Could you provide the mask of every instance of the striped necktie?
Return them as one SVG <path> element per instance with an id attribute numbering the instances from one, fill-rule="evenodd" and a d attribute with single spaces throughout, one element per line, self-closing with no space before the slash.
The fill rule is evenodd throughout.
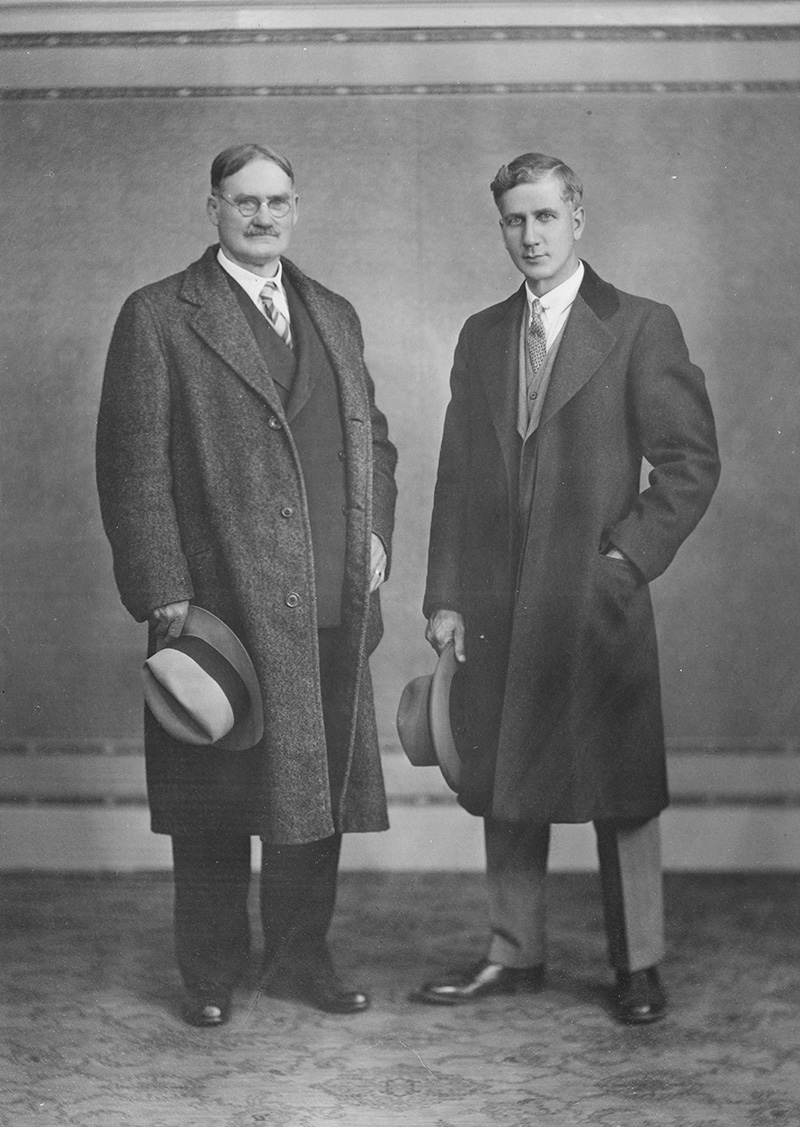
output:
<path id="1" fill-rule="evenodd" d="M 287 346 L 292 348 L 292 336 L 289 321 L 277 307 L 273 298 L 278 288 L 277 283 L 274 279 L 268 279 L 260 293 L 260 297 L 263 304 L 265 313 L 272 326 Z"/>

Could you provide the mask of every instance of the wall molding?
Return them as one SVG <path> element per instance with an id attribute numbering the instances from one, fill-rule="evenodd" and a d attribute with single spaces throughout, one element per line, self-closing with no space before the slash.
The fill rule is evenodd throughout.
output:
<path id="1" fill-rule="evenodd" d="M 0 758 L 10 755 L 45 756 L 59 755 L 112 756 L 143 755 L 143 741 L 140 737 L 69 738 L 34 736 L 0 738 Z M 704 737 L 668 737 L 666 743 L 669 756 L 713 755 L 754 756 L 767 755 L 800 760 L 800 737 L 772 737 L 754 738 Z M 382 741 L 385 753 L 389 755 L 402 754 L 398 740 L 395 736 Z"/>
<path id="2" fill-rule="evenodd" d="M 671 26 L 620 25 L 475 27 L 343 28 L 287 28 L 266 30 L 233 28 L 156 31 L 0 33 L 0 49 L 113 48 L 224 46 L 321 43 L 336 44 L 402 43 L 421 44 L 539 41 L 656 42 L 780 42 L 800 39 L 800 25 L 724 25 L 702 26 L 687 24 Z"/>
<path id="3" fill-rule="evenodd" d="M 151 834 L 149 813 L 145 807 L 89 808 L 50 807 L 32 808 L 0 806 L 0 871 L 103 872 L 170 871 L 172 862 L 169 836 Z M 800 871 L 800 810 L 721 806 L 712 810 L 672 807 L 661 816 L 663 864 L 666 871 L 739 872 Z M 448 806 L 391 806 L 389 832 L 344 835 L 341 868 L 352 871 L 484 871 L 483 823 L 452 804 Z M 594 871 L 597 867 L 594 834 L 591 825 L 554 825 L 548 868 L 552 871 Z M 258 871 L 260 863 L 259 841 L 253 838 L 253 868 Z"/>
<path id="4" fill-rule="evenodd" d="M 151 834 L 140 739 L 75 741 L 22 739 L 0 741 L 0 871 L 94 871 L 169 870 L 171 862 L 169 837 Z M 794 739 L 739 741 L 685 739 L 669 741 L 667 762 L 672 802 L 661 818 L 665 868 L 674 871 L 800 871 L 800 742 Z M 383 760 L 391 827 L 388 833 L 344 835 L 343 868 L 354 870 L 483 870 L 482 821 L 463 812 L 436 768 L 414 768 L 392 740 L 386 740 Z M 596 849 L 591 824 L 554 826 L 550 868 L 555 871 L 596 869 Z M 258 843 L 254 840 L 254 868 L 259 867 Z"/>
<path id="5" fill-rule="evenodd" d="M 223 28 L 292 29 L 325 28 L 437 28 L 456 29 L 485 27 L 502 30 L 509 27 L 720 27 L 781 26 L 798 22 L 798 0 L 573 0 L 568 4 L 554 0 L 365 0 L 273 0 L 269 2 L 242 3 L 231 0 L 0 0 L 0 29 L 8 32 L 151 30 L 156 28 L 213 29 Z"/>
<path id="6" fill-rule="evenodd" d="M 611 94 L 615 93 L 728 94 L 796 93 L 800 84 L 800 0 L 781 3 L 700 0 L 552 3 L 530 0 L 526 3 L 433 1 L 425 2 L 303 0 L 244 5 L 218 0 L 132 0 L 128 3 L 76 0 L 16 3 L 0 0 L 0 46 L 4 75 L 0 98 L 7 100 L 52 100 L 245 98 L 474 95 Z"/>
<path id="7" fill-rule="evenodd" d="M 91 741 L 19 740 L 0 744 L 0 805 L 15 807 L 139 807 L 147 805 L 142 744 L 138 740 L 95 740 Z M 800 810 L 800 745 L 794 740 L 740 742 L 684 740 L 669 743 L 667 760 L 672 806 L 683 808 L 744 807 Z M 436 769 L 415 769 L 402 753 L 396 740 L 384 740 L 383 768 L 390 805 L 396 809 L 402 807 L 455 806 L 456 800 Z"/>
<path id="8" fill-rule="evenodd" d="M 417 96 L 492 95 L 575 95 L 624 93 L 657 94 L 800 94 L 800 80 L 775 80 L 771 81 L 661 82 L 622 81 L 578 83 L 574 82 L 480 83 L 372 84 L 332 85 L 300 84 L 265 86 L 138 86 L 0 87 L 0 101 L 81 101 L 135 99 L 169 99 L 176 100 L 241 98 L 264 99 L 288 97 Z"/>

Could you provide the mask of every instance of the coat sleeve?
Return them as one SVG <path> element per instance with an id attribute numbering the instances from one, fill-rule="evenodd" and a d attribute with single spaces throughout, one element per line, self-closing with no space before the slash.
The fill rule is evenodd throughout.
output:
<path id="1" fill-rule="evenodd" d="M 385 417 L 373 402 L 371 408 L 373 455 L 373 511 L 372 530 L 382 541 L 387 554 L 386 577 L 390 574 L 392 560 L 392 539 L 397 491 L 394 474 L 397 457 L 396 449 L 388 438 L 388 429 Z"/>
<path id="2" fill-rule="evenodd" d="M 346 367 L 361 374 L 366 391 L 369 409 L 372 447 L 372 519 L 370 531 L 378 536 L 384 545 L 387 554 L 386 579 L 390 575 L 392 560 L 392 542 L 397 492 L 395 473 L 398 457 L 396 448 L 389 438 L 387 420 L 375 403 L 375 387 L 364 360 L 364 341 L 359 317 L 351 304 L 344 298 L 329 291 L 323 291 L 334 302 L 336 330 L 346 329 L 346 335 L 340 339 L 337 333 L 334 339 L 340 342 L 347 360 Z M 332 335 L 329 331 L 328 344 Z"/>
<path id="3" fill-rule="evenodd" d="M 170 381 L 166 354 L 155 313 L 147 296 L 138 291 L 127 300 L 115 325 L 106 365 L 98 419 L 96 442 L 96 473 L 102 519 L 112 550 L 115 578 L 123 604 L 137 621 L 145 621 L 154 608 L 193 597 L 187 562 L 182 549 L 172 491 L 170 456 Z"/>
<path id="4" fill-rule="evenodd" d="M 446 412 L 436 482 L 430 532 L 426 589 L 423 604 L 423 613 L 426 618 L 439 609 L 462 610 L 461 562 L 467 523 L 467 490 L 470 446 L 468 400 L 469 356 L 467 323 L 462 330 L 456 347 L 450 381 L 451 398 Z"/>
<path id="5" fill-rule="evenodd" d="M 721 473 L 714 421 L 702 371 L 692 363 L 677 319 L 670 307 L 654 304 L 638 335 L 631 354 L 628 383 L 634 420 L 645 458 L 651 466 L 648 488 L 640 493 L 631 511 L 606 533 L 609 540 L 632 560 L 648 582 L 662 573 L 707 509 Z"/>
<path id="6" fill-rule="evenodd" d="M 387 554 L 386 579 L 391 571 L 392 557 L 392 541 L 397 493 L 395 474 L 398 457 L 396 448 L 389 439 L 387 419 L 375 403 L 374 384 L 365 366 L 366 379 L 370 410 L 373 467 L 372 480 L 372 531 L 381 539 Z"/>

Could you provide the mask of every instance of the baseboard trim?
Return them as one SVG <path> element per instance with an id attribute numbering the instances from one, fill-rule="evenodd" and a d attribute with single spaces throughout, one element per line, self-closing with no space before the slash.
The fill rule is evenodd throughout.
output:
<path id="1" fill-rule="evenodd" d="M 171 862 L 169 838 L 150 833 L 141 745 L 135 741 L 70 744 L 58 741 L 20 741 L 0 746 L 0 870 L 124 871 L 169 869 Z M 665 868 L 676 871 L 717 871 L 800 870 L 800 747 L 792 740 L 737 744 L 687 740 L 670 742 L 667 765 L 673 803 L 662 817 Z M 346 835 L 342 867 L 354 870 L 421 871 L 480 871 L 483 867 L 482 822 L 464 813 L 436 768 L 414 768 L 394 744 L 389 743 L 383 760 L 392 829 L 386 834 Z M 590 825 L 554 827 L 551 867 L 555 870 L 590 870 L 596 867 L 594 835 Z"/>
<path id="2" fill-rule="evenodd" d="M 142 806 L 32 806 L 0 806 L 0 867 L 1 871 L 122 872 L 171 868 L 170 838 L 150 833 L 148 810 Z M 667 871 L 800 871 L 800 809 L 737 805 L 712 807 L 672 807 L 662 815 L 664 866 Z M 350 871 L 481 871 L 483 867 L 482 823 L 453 804 L 393 804 L 390 809 L 391 830 L 382 834 L 346 835 L 341 866 Z M 554 826 L 550 868 L 554 871 L 590 871 L 596 868 L 594 835 L 590 825 Z M 254 868 L 258 862 L 258 843 L 254 842 Z"/>
<path id="3" fill-rule="evenodd" d="M 146 785 L 141 741 L 93 741 L 77 742 L 36 740 L 0 741 L 0 804 L 110 806 L 146 805 Z M 667 758 L 670 791 L 674 805 L 800 807 L 800 748 L 795 740 L 738 743 L 694 740 L 670 741 Z M 387 792 L 392 805 L 453 804 L 454 797 L 436 768 L 413 768 L 394 740 L 385 739 L 382 760 Z"/>

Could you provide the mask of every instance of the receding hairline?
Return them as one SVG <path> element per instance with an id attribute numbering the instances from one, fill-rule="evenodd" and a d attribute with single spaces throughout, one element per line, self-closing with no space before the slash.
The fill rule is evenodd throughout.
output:
<path id="1" fill-rule="evenodd" d="M 218 190 L 223 181 L 234 175 L 250 164 L 262 160 L 274 164 L 285 173 L 294 188 L 295 184 L 294 171 L 289 160 L 276 150 L 259 143 L 250 142 L 230 147 L 222 151 L 213 159 L 210 172 L 211 189 L 213 193 Z"/>

